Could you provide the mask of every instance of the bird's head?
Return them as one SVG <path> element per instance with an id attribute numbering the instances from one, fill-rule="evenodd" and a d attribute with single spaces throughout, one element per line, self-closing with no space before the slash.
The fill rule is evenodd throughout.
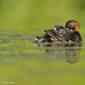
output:
<path id="1" fill-rule="evenodd" d="M 75 20 L 70 20 L 66 22 L 65 28 L 67 28 L 71 30 L 76 30 L 74 31 L 80 32 L 80 28 L 79 23 Z"/>

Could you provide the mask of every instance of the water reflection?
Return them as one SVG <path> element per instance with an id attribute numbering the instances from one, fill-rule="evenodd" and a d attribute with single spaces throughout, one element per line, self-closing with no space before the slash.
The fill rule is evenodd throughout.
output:
<path id="1" fill-rule="evenodd" d="M 56 56 L 56 57 L 63 53 L 63 58 L 65 56 L 67 62 L 70 63 L 74 63 L 78 62 L 80 58 L 80 54 L 81 46 L 75 47 L 76 46 L 72 47 L 63 47 L 65 48 L 61 47 L 60 48 L 58 47 L 60 49 L 45 49 L 47 50 L 44 52 L 49 53 L 52 55 L 55 54 Z"/>
<path id="2" fill-rule="evenodd" d="M 66 59 L 68 63 L 74 63 L 78 62 L 78 61 L 80 58 L 80 51 L 81 47 L 74 49 L 71 48 L 70 50 L 69 48 L 65 50 Z"/>

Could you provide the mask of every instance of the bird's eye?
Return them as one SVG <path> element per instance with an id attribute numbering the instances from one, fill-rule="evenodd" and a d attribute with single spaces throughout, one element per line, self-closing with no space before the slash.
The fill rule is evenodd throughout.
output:
<path id="1" fill-rule="evenodd" d="M 67 28 L 69 28 L 70 30 L 71 26 L 71 23 L 68 23 L 66 27 Z"/>

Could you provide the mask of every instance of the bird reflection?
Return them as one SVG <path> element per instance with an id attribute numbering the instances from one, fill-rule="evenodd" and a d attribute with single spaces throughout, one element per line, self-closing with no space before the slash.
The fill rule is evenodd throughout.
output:
<path id="1" fill-rule="evenodd" d="M 80 53 L 81 47 L 75 48 L 74 50 L 74 47 L 72 48 L 69 49 L 69 48 L 65 50 L 66 61 L 69 63 L 75 63 L 79 61 L 80 57 Z"/>
<path id="2" fill-rule="evenodd" d="M 64 56 L 63 57 L 65 57 L 66 60 L 67 62 L 72 64 L 72 63 L 75 63 L 78 62 L 80 58 L 80 50 L 81 50 L 81 46 L 77 46 L 77 47 L 65 47 L 65 48 L 61 48 L 61 50 L 58 49 L 46 49 L 46 51 L 44 52 L 48 53 L 52 55 L 54 54 L 56 55 L 56 58 L 58 56 L 59 57 L 60 54 L 64 53 Z M 58 53 L 59 52 L 59 53 Z M 59 54 L 59 55 L 58 54 Z"/>

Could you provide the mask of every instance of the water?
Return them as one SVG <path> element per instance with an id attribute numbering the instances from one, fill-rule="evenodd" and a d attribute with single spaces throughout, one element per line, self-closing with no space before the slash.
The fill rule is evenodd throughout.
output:
<path id="1" fill-rule="evenodd" d="M 29 35 L 19 34 L 10 34 L 2 33 L 0 36 L 0 77 L 0 85 L 84 85 L 85 83 L 85 60 L 84 45 L 80 48 L 52 48 L 38 47 L 34 46 L 33 39 Z"/>

